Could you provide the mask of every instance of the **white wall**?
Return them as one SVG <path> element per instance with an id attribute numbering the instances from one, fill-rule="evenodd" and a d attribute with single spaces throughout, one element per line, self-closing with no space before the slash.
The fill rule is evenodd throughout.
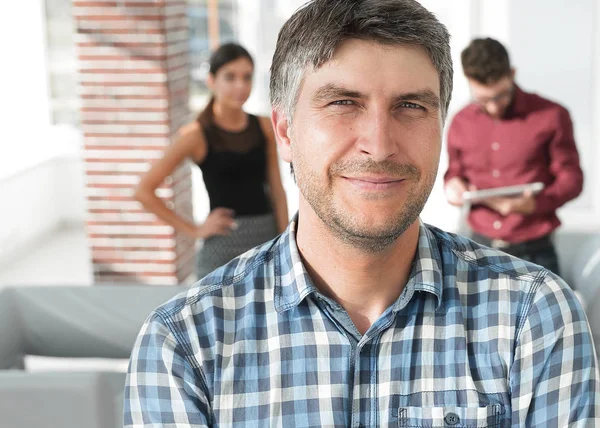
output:
<path id="1" fill-rule="evenodd" d="M 54 165 L 55 180 L 56 185 L 53 190 L 56 196 L 56 200 L 60 205 L 60 215 L 59 226 L 66 225 L 83 225 L 86 213 L 85 182 L 85 172 L 83 159 L 81 151 L 75 151 L 56 158 L 49 162 Z"/>
<path id="2" fill-rule="evenodd" d="M 38 163 L 48 150 L 45 135 L 50 125 L 49 94 L 46 69 L 44 12 L 42 0 L 29 0 L 11 3 L 10 8 L 0 14 L 0 50 L 2 54 L 2 66 L 0 70 L 0 126 L 2 132 L 0 139 L 0 177 L 10 175 L 23 168 Z"/>
<path id="3" fill-rule="evenodd" d="M 40 238 L 65 222 L 84 222 L 83 177 L 79 152 L 81 141 L 79 131 L 51 126 L 45 43 L 45 17 L 42 0 L 28 0 L 10 5 L 10 13 L 0 13 L 0 49 L 3 58 L 0 70 L 0 149 L 0 194 L 3 198 L 0 213 L 0 264 L 17 255 L 19 251 L 34 245 Z"/>
<path id="4" fill-rule="evenodd" d="M 0 225 L 0 266 L 19 256 L 25 251 L 33 249 L 40 240 L 58 228 L 70 223 L 82 225 L 84 220 L 84 203 L 83 164 L 81 158 L 78 154 L 53 158 L 0 180 L 0 194 L 3 202 Z"/>
<path id="5" fill-rule="evenodd" d="M 55 179 L 55 166 L 49 161 L 4 180 L 0 183 L 0 192 L 4 202 L 2 210 L 2 220 L 0 224 L 0 261 L 6 261 L 40 236 L 45 235 L 59 223 L 61 213 L 60 205 L 56 204 Z"/>

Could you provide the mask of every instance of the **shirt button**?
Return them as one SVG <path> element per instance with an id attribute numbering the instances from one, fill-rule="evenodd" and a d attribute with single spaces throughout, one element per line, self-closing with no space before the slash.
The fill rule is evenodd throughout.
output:
<path id="1" fill-rule="evenodd" d="M 492 172 L 493 177 L 498 178 L 500 175 L 500 171 L 496 169 L 495 168 Z"/>
<path id="2" fill-rule="evenodd" d="M 493 228 L 497 230 L 501 228 L 502 226 L 502 222 L 498 220 L 495 220 L 493 224 Z"/>
<path id="3" fill-rule="evenodd" d="M 460 419 L 458 415 L 454 413 L 448 413 L 445 417 L 444 419 L 446 424 L 453 426 L 459 423 Z"/>
<path id="4" fill-rule="evenodd" d="M 497 142 L 493 142 L 491 145 L 492 150 L 497 151 L 499 150 L 500 146 L 501 145 Z"/>

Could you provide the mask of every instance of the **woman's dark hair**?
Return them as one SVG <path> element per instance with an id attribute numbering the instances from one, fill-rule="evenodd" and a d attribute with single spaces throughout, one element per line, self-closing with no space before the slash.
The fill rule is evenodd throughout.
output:
<path id="1" fill-rule="evenodd" d="M 253 60 L 249 52 L 245 48 L 238 44 L 234 43 L 228 43 L 222 45 L 215 51 L 212 54 L 209 61 L 210 68 L 209 69 L 209 73 L 215 76 L 220 68 L 227 64 L 240 58 L 246 58 L 253 64 L 254 64 Z M 212 122 L 213 118 L 213 114 L 214 96 L 211 96 L 209 102 L 202 112 L 199 114 L 198 119 L 202 124 L 206 124 Z"/>
<path id="2" fill-rule="evenodd" d="M 508 53 L 505 47 L 498 41 L 491 38 L 484 39 L 474 39 L 463 51 L 461 55 L 461 60 L 465 76 L 478 82 L 485 85 L 494 83 L 503 77 L 511 75 L 511 67 Z"/>

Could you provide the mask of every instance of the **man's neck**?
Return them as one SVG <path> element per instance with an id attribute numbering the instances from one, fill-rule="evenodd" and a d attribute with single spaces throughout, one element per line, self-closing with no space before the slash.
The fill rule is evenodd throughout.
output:
<path id="1" fill-rule="evenodd" d="M 345 242 L 327 227 L 314 213 L 310 212 L 300 215 L 296 236 L 299 250 L 309 274 L 321 292 L 341 304 L 347 312 L 359 331 L 364 334 L 386 309 L 394 303 L 402 292 L 409 276 L 417 247 L 419 232 L 419 220 L 415 221 L 396 241 L 383 251 L 375 253 L 359 249 Z"/>

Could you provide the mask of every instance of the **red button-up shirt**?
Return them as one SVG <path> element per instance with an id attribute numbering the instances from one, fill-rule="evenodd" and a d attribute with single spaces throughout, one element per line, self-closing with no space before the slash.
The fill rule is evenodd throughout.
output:
<path id="1" fill-rule="evenodd" d="M 500 239 L 510 242 L 521 242 L 538 238 L 548 234 L 561 225 L 556 213 L 557 208 L 581 194 L 583 183 L 583 174 L 579 164 L 579 158 L 573 134 L 573 127 L 568 111 L 560 105 L 534 94 L 527 93 L 516 87 L 513 101 L 503 119 L 497 121 L 486 114 L 479 105 L 470 104 L 458 113 L 453 120 L 448 133 L 449 167 L 444 177 L 446 181 L 454 177 L 459 177 L 481 189 L 536 182 L 543 182 L 546 188 L 536 196 L 536 211 L 528 215 L 514 213 L 504 216 L 484 205 L 473 205 L 467 221 L 475 232 L 493 239 Z"/>

